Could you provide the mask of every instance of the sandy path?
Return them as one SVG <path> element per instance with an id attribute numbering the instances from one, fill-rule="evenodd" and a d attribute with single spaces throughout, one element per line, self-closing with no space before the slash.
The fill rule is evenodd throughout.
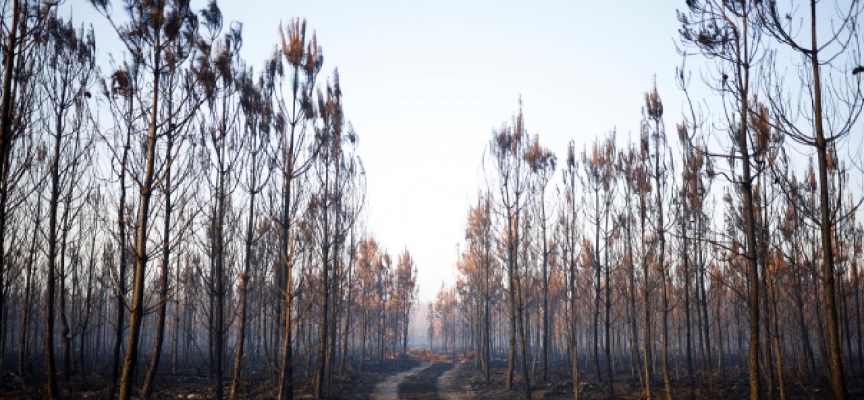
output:
<path id="1" fill-rule="evenodd" d="M 456 363 L 454 367 L 447 371 L 438 378 L 437 383 L 437 393 L 440 398 L 450 400 L 458 400 L 473 399 L 474 397 L 471 392 L 470 387 L 466 388 L 457 387 L 455 381 L 455 376 L 457 372 L 467 367 L 468 364 L 464 364 Z"/>
<path id="2" fill-rule="evenodd" d="M 395 400 L 399 399 L 398 392 L 398 387 L 402 380 L 409 375 L 418 373 L 430 367 L 433 364 L 427 362 L 408 371 L 394 374 L 385 379 L 384 381 L 375 386 L 371 399 L 376 400 Z"/>

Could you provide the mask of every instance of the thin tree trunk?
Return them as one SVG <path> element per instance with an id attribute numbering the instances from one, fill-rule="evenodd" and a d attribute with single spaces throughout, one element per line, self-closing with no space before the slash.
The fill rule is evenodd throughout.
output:
<path id="1" fill-rule="evenodd" d="M 172 361 L 172 373 L 177 374 L 179 346 L 180 316 L 180 299 L 179 295 L 180 291 L 180 264 L 178 261 L 175 271 L 175 288 L 173 298 L 174 296 L 174 325 L 172 342 L 173 340 Z"/>
<path id="2" fill-rule="evenodd" d="M 859 365 L 859 369 L 864 375 L 864 342 L 864 337 L 862 337 L 861 320 L 861 304 L 859 274 L 857 262 L 851 262 L 852 274 L 852 279 L 854 287 L 853 291 L 854 295 L 855 313 L 856 338 L 857 352 L 857 360 Z"/>
<path id="3" fill-rule="evenodd" d="M 821 78 L 817 37 L 816 0 L 810 0 L 811 14 L 811 53 L 810 51 L 813 85 L 813 118 L 816 137 L 815 142 L 818 164 L 821 242 L 823 253 L 821 270 L 828 339 L 829 355 L 828 361 L 833 394 L 836 400 L 844 400 L 848 398 L 844 373 L 837 310 L 835 288 L 834 257 L 834 250 L 832 240 L 832 225 L 827 172 L 828 166 L 827 148 L 828 144 L 824 133 L 823 120 Z"/>
<path id="4" fill-rule="evenodd" d="M 285 152 L 284 158 L 286 163 L 286 168 L 284 172 L 283 202 L 280 252 L 282 271 L 284 275 L 283 290 L 284 324 L 285 332 L 282 345 L 282 358 L 279 377 L 279 400 L 293 400 L 293 365 L 291 320 L 292 316 L 291 303 L 292 280 L 291 243 L 290 237 L 291 229 L 290 223 L 291 215 L 291 188 L 294 171 L 294 145 L 296 124 L 292 124 L 289 140 L 289 144 Z M 292 115 L 296 115 L 296 100 L 293 106 Z M 298 74 L 295 69 L 294 80 L 298 80 Z"/>
<path id="5" fill-rule="evenodd" d="M 766 271 L 767 289 L 771 307 L 772 324 L 774 329 L 773 342 L 777 367 L 777 372 L 780 400 L 786 400 L 786 395 L 784 376 L 782 346 L 780 339 L 779 319 L 777 305 L 777 297 L 774 286 L 772 274 L 769 267 Z"/>
<path id="6" fill-rule="evenodd" d="M 351 231 L 347 284 L 348 289 L 345 313 L 346 311 L 345 322 L 343 331 L 342 352 L 341 350 L 342 356 L 339 368 L 340 374 L 344 374 L 346 366 L 348 343 L 350 335 L 351 325 L 352 296 L 353 292 L 352 278 L 354 267 L 354 229 L 352 226 Z"/>
<path id="7" fill-rule="evenodd" d="M 548 352 L 550 332 L 549 303 L 548 294 L 549 290 L 548 279 L 548 261 L 549 255 L 547 239 L 545 199 L 545 185 L 541 192 L 540 207 L 541 205 L 541 221 L 542 239 L 543 243 L 542 248 L 542 257 L 543 301 L 542 308 L 543 319 L 542 342 L 542 350 L 543 370 L 542 381 L 545 382 L 548 380 Z"/>
<path id="8" fill-rule="evenodd" d="M 601 291 L 600 285 L 601 277 L 600 250 L 600 227 L 599 214 L 600 210 L 599 203 L 599 194 L 598 189 L 594 189 L 595 203 L 595 215 L 597 219 L 595 229 L 594 268 L 595 272 L 594 291 L 593 329 L 593 349 L 595 372 L 597 381 L 603 384 L 604 378 L 601 369 L 599 350 L 599 319 L 600 313 Z"/>
<path id="9" fill-rule="evenodd" d="M 96 236 L 94 233 L 91 238 L 90 253 L 88 264 L 88 269 L 87 284 L 85 298 L 85 313 L 84 320 L 82 323 L 79 344 L 80 371 L 81 375 L 86 374 L 85 355 L 85 341 L 89 327 L 91 312 L 91 299 L 93 287 L 93 272 L 96 267 L 95 253 L 96 245 Z"/>
<path id="10" fill-rule="evenodd" d="M 516 347 L 516 338 L 517 334 L 516 327 L 516 314 L 515 281 L 514 277 L 515 269 L 515 243 L 516 239 L 513 233 L 515 229 L 518 229 L 518 223 L 514 225 L 512 215 L 512 210 L 507 209 L 508 226 L 507 230 L 508 240 L 507 246 L 508 256 L 507 264 L 508 268 L 508 291 L 510 302 L 509 322 L 510 334 L 508 339 L 509 343 L 508 350 L 508 364 L 505 381 L 505 388 L 512 391 L 515 367 Z"/>
<path id="11" fill-rule="evenodd" d="M 575 183 L 575 169 L 572 152 L 572 143 L 568 154 L 569 174 L 570 180 L 569 184 L 570 188 L 570 220 L 568 224 L 569 236 L 569 244 L 570 254 L 568 259 L 569 271 L 570 309 L 571 309 L 570 322 L 571 348 L 571 362 L 573 389 L 573 396 L 574 400 L 579 400 L 578 346 L 579 342 L 578 337 L 578 310 L 576 279 L 577 268 L 576 265 L 576 215 L 575 196 L 576 192 Z"/>
<path id="12" fill-rule="evenodd" d="M 232 381 L 229 394 L 229 398 L 232 400 L 236 399 L 241 375 L 242 363 L 244 355 L 244 351 L 247 307 L 247 295 L 251 278 L 250 273 L 252 261 L 252 249 L 254 238 L 255 204 L 255 196 L 257 192 L 257 184 L 256 175 L 253 171 L 250 175 L 249 212 L 247 221 L 245 247 L 244 269 L 241 278 L 242 284 L 239 288 L 240 301 L 240 306 L 238 319 L 237 338 Z M 252 157 L 251 165 L 256 165 L 256 153 L 253 153 Z"/>
<path id="13" fill-rule="evenodd" d="M 740 184 L 743 198 L 743 216 L 745 226 L 746 246 L 747 279 L 749 284 L 748 295 L 749 321 L 749 368 L 750 400 L 757 400 L 761 398 L 761 384 L 759 374 L 759 343 L 760 339 L 759 294 L 759 275 L 756 252 L 756 223 L 754 215 L 754 208 L 751 170 L 747 121 L 750 114 L 749 103 L 750 65 L 739 62 L 736 67 L 738 76 L 742 79 L 742 93 L 740 93 L 740 107 L 739 128 L 737 134 L 737 146 L 741 157 L 742 175 Z M 749 56 L 749 13 L 742 18 L 743 28 L 743 49 L 739 50 L 738 59 Z"/>
<path id="14" fill-rule="evenodd" d="M 48 262 L 48 276 L 46 282 L 46 295 L 45 306 L 46 310 L 45 339 L 45 357 L 48 393 L 49 398 L 59 397 L 56 379 L 56 369 L 54 349 L 54 322 L 55 292 L 58 249 L 58 230 L 59 226 L 57 216 L 59 206 L 60 184 L 60 174 L 59 165 L 61 147 L 60 132 L 55 132 L 53 156 L 50 173 L 51 179 L 51 190 L 49 204 Z M 63 279 L 62 272 L 59 279 Z"/>
<path id="15" fill-rule="evenodd" d="M 116 392 L 119 375 L 120 359 L 124 321 L 124 316 L 126 308 L 126 269 L 129 255 L 127 240 L 125 212 L 126 212 L 126 170 L 131 144 L 132 127 L 131 122 L 127 122 L 126 133 L 119 171 L 119 178 L 120 194 L 118 208 L 118 237 L 120 257 L 119 263 L 118 284 L 116 300 L 115 340 L 113 350 L 112 378 L 108 397 L 113 399 Z M 127 97 L 127 121 L 131 121 L 133 103 L 130 97 Z"/>
<path id="16" fill-rule="evenodd" d="M 210 311 L 214 314 L 211 334 L 213 338 L 213 375 L 216 400 L 222 400 L 224 396 L 223 376 L 224 372 L 225 334 L 224 312 L 225 294 L 224 282 L 225 276 L 225 231 L 224 224 L 229 193 L 227 188 L 226 175 L 230 172 L 226 170 L 227 145 L 228 127 L 227 129 L 228 96 L 224 95 L 222 99 L 222 119 L 220 123 L 220 137 L 219 142 L 215 143 L 218 162 L 218 180 L 216 188 L 216 212 L 213 231 L 214 249 L 213 271 L 214 281 L 214 304 L 215 310 Z"/>
<path id="17" fill-rule="evenodd" d="M 132 385 L 137 362 L 139 342 L 143 317 L 143 301 L 146 275 L 148 227 L 151 201 L 155 171 L 158 118 L 159 90 L 161 73 L 160 65 L 162 54 L 162 47 L 156 44 L 153 55 L 153 88 L 150 119 L 146 145 L 146 161 L 144 167 L 144 177 L 140 189 L 139 209 L 137 219 L 135 251 L 135 264 L 133 286 L 133 297 L 131 306 L 127 350 L 124 360 L 120 383 L 119 400 L 128 400 L 132 394 Z M 159 33 L 161 26 L 155 29 L 157 33 L 154 38 L 154 43 L 160 43 L 161 39 Z"/>
<path id="18" fill-rule="evenodd" d="M 606 201 L 604 207 L 605 222 L 604 233 L 605 295 L 605 314 L 604 323 L 605 337 L 604 348 L 607 380 L 606 383 L 607 396 L 614 399 L 613 366 L 613 360 L 611 348 L 612 344 L 611 333 L 611 306 L 612 302 L 611 295 L 611 265 L 609 259 L 609 231 L 609 217 L 610 203 Z"/>
<path id="19" fill-rule="evenodd" d="M 21 322 L 18 352 L 18 374 L 23 376 L 25 369 L 25 363 L 29 364 L 29 360 L 27 356 L 27 347 L 28 329 L 30 324 L 31 314 L 31 297 L 33 273 L 39 233 L 41 225 L 41 211 L 42 213 L 41 201 L 37 200 L 41 197 L 41 190 L 37 199 L 33 236 L 26 266 L 25 284 L 24 293 L 24 302 L 21 317 Z"/>
<path id="20" fill-rule="evenodd" d="M 525 398 L 529 400 L 532 398 L 531 393 L 531 386 L 528 365 L 528 355 L 526 341 L 526 329 L 524 317 L 523 292 L 521 282 L 517 272 L 516 280 L 518 319 L 520 340 L 522 372 L 524 377 L 525 385 Z M 455 320 L 454 323 L 454 332 L 456 328 Z M 516 225 L 518 228 L 518 215 Z M 516 269 L 518 272 L 518 265 Z"/>
<path id="21" fill-rule="evenodd" d="M 491 263 L 490 254 L 491 241 L 489 237 L 491 210 L 490 194 L 488 194 L 485 201 L 484 232 L 484 298 L 484 316 L 483 327 L 484 331 L 483 336 L 483 344 L 481 356 L 483 360 L 483 366 L 484 382 L 488 382 L 490 377 L 491 342 L 490 333 L 491 324 L 490 303 L 490 291 L 489 284 Z"/>
<path id="22" fill-rule="evenodd" d="M 315 378 L 314 395 L 316 399 L 321 399 L 324 395 L 324 383 L 326 368 L 329 324 L 330 310 L 330 283 L 329 270 L 331 266 L 330 262 L 330 228 L 328 219 L 330 203 L 329 198 L 330 194 L 329 189 L 329 167 L 325 166 L 325 172 L 323 192 L 324 193 L 322 202 L 323 226 L 324 231 L 322 235 L 324 242 L 322 245 L 322 290 L 321 294 L 322 302 L 322 307 L 320 317 L 318 352 L 317 366 Z"/>
<path id="23" fill-rule="evenodd" d="M 697 216 L 697 244 L 698 248 L 697 255 L 699 258 L 698 272 L 701 278 L 699 284 L 698 292 L 701 294 L 701 311 L 703 324 L 702 325 L 702 334 L 704 341 L 705 353 L 708 358 L 702 361 L 707 368 L 707 372 L 709 383 L 709 393 L 715 393 L 715 381 L 713 369 L 712 355 L 709 323 L 708 301 L 705 286 L 705 265 L 702 236 L 704 229 L 703 223 L 702 200 L 700 197 L 699 202 Z M 718 334 L 718 342 L 722 339 Z M 722 357 L 722 353 L 720 353 L 719 357 Z"/>
<path id="24" fill-rule="evenodd" d="M 636 315 L 636 301 L 635 270 L 632 233 L 632 221 L 631 192 L 625 193 L 626 209 L 626 215 L 625 240 L 628 263 L 627 267 L 628 277 L 628 294 L 627 311 L 630 328 L 630 357 L 631 371 L 637 370 L 640 380 L 644 378 L 641 371 L 642 367 L 640 359 Z M 625 187 L 630 188 L 630 184 L 628 182 Z"/>
<path id="25" fill-rule="evenodd" d="M 61 328 L 60 337 L 63 350 L 63 381 L 68 382 L 70 377 L 72 360 L 71 345 L 73 339 L 68 316 L 66 304 L 67 299 L 66 280 L 67 273 L 66 268 L 67 263 L 66 258 L 66 254 L 68 239 L 68 235 L 70 228 L 69 223 L 71 207 L 72 195 L 77 167 L 77 164 L 72 167 L 70 174 L 73 178 L 63 199 L 64 209 L 60 224 L 60 243 L 59 254 L 60 258 L 58 279 L 59 283 L 59 319 L 61 323 Z M 63 114 L 62 110 L 58 115 L 57 132 L 56 140 L 60 143 L 62 135 L 62 130 L 60 122 Z M 59 153 L 58 157 L 55 161 L 59 163 Z"/>
<path id="26" fill-rule="evenodd" d="M 167 132 L 166 159 L 169 160 L 165 177 L 165 209 L 162 246 L 162 259 L 160 265 L 160 278 L 159 301 L 152 359 L 142 387 L 141 397 L 145 399 L 149 398 L 152 392 L 152 387 L 161 357 L 164 335 L 168 296 L 168 288 L 170 257 L 170 236 L 172 205 L 171 201 L 172 187 L 171 167 L 170 162 L 173 143 L 173 132 Z"/>
<path id="27" fill-rule="evenodd" d="M 642 258 L 643 284 L 644 324 L 644 345 L 643 349 L 646 398 L 650 399 L 652 397 L 651 390 L 652 368 L 651 355 L 651 343 L 652 337 L 651 333 L 650 290 L 650 270 L 647 258 L 647 254 L 643 254 Z M 645 233 L 646 233 L 646 208 L 647 206 L 645 198 L 647 194 L 643 191 L 640 195 L 640 220 L 641 246 L 643 253 L 647 252 Z"/>
<path id="28" fill-rule="evenodd" d="M 16 59 L 16 49 L 19 45 L 18 40 L 19 17 L 21 13 L 21 0 L 12 0 L 12 19 L 4 51 L 4 68 L 2 88 L 2 100 L 0 100 L 0 311 L 5 310 L 5 292 L 4 281 L 6 261 L 6 251 L 5 247 L 6 239 L 7 205 L 9 185 L 8 181 L 11 165 L 11 154 L 13 135 L 13 127 L 15 96 L 12 88 L 13 72 Z M 48 399 L 53 399 L 59 396 L 54 376 L 53 355 L 53 349 L 46 348 L 46 366 L 48 378 Z M 0 332 L 5 332 L 6 328 L 4 321 L 0 317 Z M 46 345 L 49 339 L 53 340 L 46 331 Z M 51 296 L 47 298 L 53 301 L 53 287 L 51 287 Z M 49 271 L 49 278 L 53 280 L 53 271 Z"/>
<path id="29" fill-rule="evenodd" d="M 690 213 L 687 204 L 686 195 L 682 193 L 682 209 L 683 217 L 681 222 L 682 236 L 682 257 L 684 280 L 684 293 L 686 344 L 686 355 L 688 378 L 689 397 L 693 398 L 695 389 L 694 382 L 694 373 L 692 357 L 692 339 L 691 324 L 690 301 L 690 262 L 688 248 L 687 224 L 690 218 Z"/>
<path id="30" fill-rule="evenodd" d="M 663 187 L 661 180 L 661 168 L 660 139 L 655 139 L 655 152 L 654 156 L 655 160 L 655 180 L 657 187 L 657 226 L 659 241 L 658 245 L 659 249 L 658 266 L 661 280 L 662 312 L 662 364 L 665 393 L 667 400 L 672 400 L 672 392 L 668 364 L 668 318 L 669 310 L 667 284 L 667 272 L 665 262 L 665 236 L 664 211 L 662 198 Z M 659 120 L 655 120 L 655 134 L 660 136 Z"/>

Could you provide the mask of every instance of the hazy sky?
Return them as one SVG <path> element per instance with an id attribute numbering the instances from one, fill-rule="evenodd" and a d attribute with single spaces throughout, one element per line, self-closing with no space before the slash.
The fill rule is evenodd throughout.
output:
<path id="1" fill-rule="evenodd" d="M 516 112 L 521 94 L 528 131 L 563 159 L 568 141 L 574 139 L 578 148 L 617 127 L 619 143 L 638 131 L 644 92 L 651 89 L 655 75 L 666 109 L 666 124 L 671 127 L 680 119 L 682 98 L 673 81 L 675 69 L 682 62 L 675 49 L 677 31 L 676 8 L 684 7 L 684 1 L 659 0 L 601 1 L 350 1 L 223 0 L 218 3 L 226 21 L 242 21 L 244 42 L 242 53 L 248 64 L 259 69 L 279 39 L 278 24 L 301 16 L 316 33 L 326 61 L 321 76 L 329 76 L 338 66 L 346 115 L 361 138 L 359 151 L 368 175 L 368 228 L 393 255 L 408 247 L 419 269 L 420 299 L 431 300 L 443 282 L 454 282 L 457 243 L 462 242 L 467 212 L 483 182 L 481 159 L 494 127 L 498 127 Z M 105 23 L 84 0 L 66 2 L 77 20 L 94 21 L 99 35 Z M 119 48 L 97 44 L 103 57 L 109 52 L 119 56 Z"/>

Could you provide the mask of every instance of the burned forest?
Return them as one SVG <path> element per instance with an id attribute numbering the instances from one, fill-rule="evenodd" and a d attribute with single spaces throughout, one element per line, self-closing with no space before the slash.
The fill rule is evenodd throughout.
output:
<path id="1" fill-rule="evenodd" d="M 280 5 L 206 0 L 5 0 L 0 3 L 0 364 L 0 398 L 461 399 L 483 398 L 864 399 L 864 347 L 861 270 L 864 259 L 864 222 L 857 220 L 864 199 L 862 1 L 685 0 L 665 8 L 667 48 L 676 67 L 654 71 L 652 60 L 636 60 L 620 71 L 639 76 L 642 86 L 617 90 L 630 76 L 599 77 L 576 92 L 556 73 L 571 67 L 504 58 L 486 36 L 489 54 L 459 30 L 501 25 L 491 7 L 519 15 L 514 5 L 484 4 L 479 11 L 442 11 L 443 5 L 393 5 L 393 15 L 355 12 L 361 6 L 313 4 L 324 15 L 357 15 L 343 32 L 325 17 L 328 32 Z M 507 25 L 528 39 L 505 44 L 512 54 L 540 47 L 589 67 L 609 57 L 620 37 L 633 37 L 638 27 L 607 27 L 602 37 L 568 36 L 536 29 Z M 541 100 L 526 81 L 494 81 L 512 94 L 502 114 L 495 93 L 472 93 L 473 83 L 499 79 L 495 68 L 470 66 L 479 58 L 559 86 L 561 99 Z M 430 103 L 390 90 L 387 78 Z M 592 40 L 582 53 L 553 47 Z M 378 42 L 364 39 L 382 25 L 390 32 Z M 435 195 L 456 194 L 457 213 Z M 412 41 L 411 24 L 435 45 Z M 588 103 L 603 103 L 612 113 L 586 111 Z M 456 252 L 437 225 L 450 225 Z M 449 101 L 464 108 L 444 118 Z M 244 6 L 261 12 L 244 22 Z M 430 89 L 436 76 L 450 82 Z M 479 131 L 465 119 L 481 119 Z M 627 14 L 629 5 L 610 6 Z"/>

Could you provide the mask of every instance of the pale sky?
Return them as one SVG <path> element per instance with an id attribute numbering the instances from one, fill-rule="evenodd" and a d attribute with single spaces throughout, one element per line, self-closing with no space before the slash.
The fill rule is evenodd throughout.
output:
<path id="1" fill-rule="evenodd" d="M 258 70 L 279 40 L 278 24 L 299 16 L 306 19 L 309 29 L 315 30 L 324 55 L 322 79 L 338 66 L 346 116 L 360 136 L 359 152 L 366 168 L 368 183 L 368 228 L 393 255 L 408 247 L 419 269 L 420 301 L 432 301 L 442 282 L 455 282 L 456 245 L 463 240 L 466 214 L 484 180 L 479 166 L 493 128 L 499 127 L 516 112 L 521 94 L 529 134 L 539 134 L 541 143 L 563 158 L 568 140 L 575 139 L 578 148 L 617 127 L 619 142 L 626 142 L 627 134 L 638 132 L 644 93 L 651 89 L 655 75 L 666 110 L 667 127 L 680 120 L 682 97 L 672 78 L 681 61 L 675 50 L 678 25 L 675 10 L 686 5 L 683 0 L 575 1 L 349 1 L 223 0 L 219 2 L 225 20 L 243 22 L 243 58 Z M 77 21 L 94 22 L 100 57 L 121 51 L 100 41 L 105 23 L 84 0 L 72 0 L 63 7 L 70 7 Z"/>

